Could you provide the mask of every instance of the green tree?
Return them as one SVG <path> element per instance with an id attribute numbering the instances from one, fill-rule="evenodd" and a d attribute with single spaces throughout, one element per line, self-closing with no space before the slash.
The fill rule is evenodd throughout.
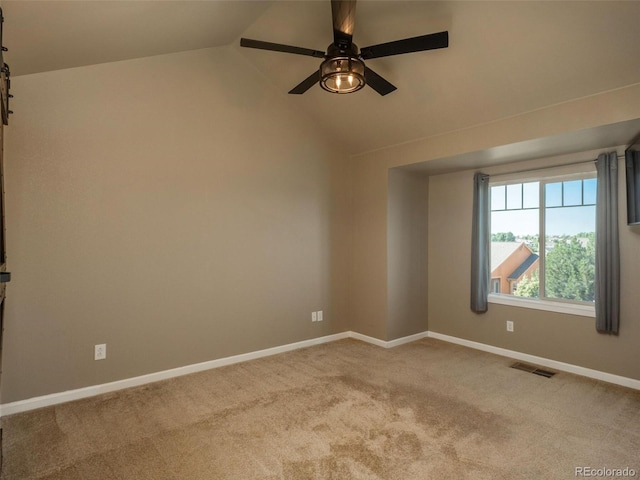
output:
<path id="1" fill-rule="evenodd" d="M 539 236 L 537 235 L 527 235 L 523 237 L 523 238 L 528 247 L 535 253 L 539 253 Z"/>
<path id="2" fill-rule="evenodd" d="M 595 297 L 595 233 L 589 233 L 566 238 L 556 242 L 554 247 L 546 256 L 545 281 L 545 292 L 548 297 L 572 300 L 593 301 Z"/>
<path id="3" fill-rule="evenodd" d="M 518 282 L 514 295 L 523 297 L 532 298 L 539 298 L 539 270 L 537 269 L 532 272 L 530 276 L 526 276 Z"/>
<path id="4" fill-rule="evenodd" d="M 494 242 L 513 242 L 517 241 L 515 235 L 511 232 L 501 232 L 497 233 L 493 233 L 491 236 L 491 241 Z"/>

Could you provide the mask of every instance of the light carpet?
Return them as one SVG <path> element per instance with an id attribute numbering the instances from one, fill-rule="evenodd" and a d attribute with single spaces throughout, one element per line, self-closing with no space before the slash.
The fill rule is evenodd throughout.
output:
<path id="1" fill-rule="evenodd" d="M 550 379 L 510 368 L 510 359 L 427 338 L 389 350 L 348 339 L 7 417 L 2 420 L 4 432 L 3 480 L 88 480 L 337 479 L 396 480 L 453 479 L 576 479 L 576 468 L 631 468 L 640 476 L 640 392 L 562 372 Z"/>

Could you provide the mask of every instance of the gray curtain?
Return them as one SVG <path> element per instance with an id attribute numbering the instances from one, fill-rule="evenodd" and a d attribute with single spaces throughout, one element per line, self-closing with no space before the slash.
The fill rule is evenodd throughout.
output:
<path id="1" fill-rule="evenodd" d="M 596 328 L 598 332 L 617 334 L 619 326 L 620 282 L 618 221 L 618 163 L 616 151 L 605 154 L 600 154 L 596 162 L 597 172 L 596 231 L 596 269 L 595 294 Z"/>
<path id="2" fill-rule="evenodd" d="M 490 254 L 489 189 L 489 176 L 481 173 L 476 173 L 474 177 L 473 202 L 471 266 L 471 288 L 470 307 L 473 312 L 482 313 L 486 312 L 488 308 L 488 296 L 490 281 Z"/>

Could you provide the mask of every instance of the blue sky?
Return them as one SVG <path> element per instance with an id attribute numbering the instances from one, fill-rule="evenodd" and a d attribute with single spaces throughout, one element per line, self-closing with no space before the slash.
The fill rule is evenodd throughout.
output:
<path id="1" fill-rule="evenodd" d="M 570 207 L 547 210 L 547 219 L 546 229 L 548 235 L 560 235 L 565 234 L 572 235 L 583 232 L 595 232 L 595 206 L 586 206 L 584 207 Z M 517 235 L 538 235 L 539 226 L 538 209 L 528 210 L 493 212 L 491 226 L 492 233 L 505 232 L 511 232 Z"/>

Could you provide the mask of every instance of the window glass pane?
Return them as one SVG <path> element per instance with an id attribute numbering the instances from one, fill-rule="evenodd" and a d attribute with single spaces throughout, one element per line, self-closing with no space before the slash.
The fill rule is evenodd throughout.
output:
<path id="1" fill-rule="evenodd" d="M 556 182 L 547 184 L 545 190 L 545 199 L 547 207 L 557 207 L 562 206 L 562 182 Z"/>
<path id="2" fill-rule="evenodd" d="M 547 209 L 545 221 L 546 234 L 545 241 L 545 297 L 590 302 L 594 302 L 595 284 L 595 206 L 579 206 Z"/>
<path id="3" fill-rule="evenodd" d="M 576 181 L 570 181 L 564 182 L 563 195 L 563 206 L 582 205 L 582 180 L 578 180 Z"/>
<path id="4" fill-rule="evenodd" d="M 505 203 L 505 186 L 496 186 L 491 188 L 491 210 L 504 210 L 506 206 Z"/>
<path id="5" fill-rule="evenodd" d="M 492 288 L 499 284 L 500 291 L 494 293 L 531 297 L 538 297 L 538 279 L 539 221 L 539 209 L 494 211 L 491 215 L 491 276 L 493 280 Z M 515 289 L 510 288 L 514 283 L 518 283 Z"/>
<path id="6" fill-rule="evenodd" d="M 565 235 L 575 235 L 586 232 L 595 232 L 595 206 L 580 206 L 576 207 L 568 207 L 548 209 L 545 213 L 546 215 L 546 221 L 545 226 L 547 235 L 554 237 Z"/>
<path id="7" fill-rule="evenodd" d="M 532 182 L 523 184 L 523 208 L 537 208 L 539 205 L 539 182 Z"/>
<path id="8" fill-rule="evenodd" d="M 511 185 L 507 185 L 507 209 L 522 209 L 522 184 L 513 184 Z"/>
<path id="9" fill-rule="evenodd" d="M 491 290 L 496 293 L 533 298 L 543 298 L 592 303 L 595 296 L 595 205 L 598 179 L 588 178 L 579 180 L 563 181 L 517 183 L 492 187 L 491 238 Z M 541 219 L 544 221 L 545 237 L 541 239 L 539 229 Z M 544 252 L 545 262 L 544 272 L 540 267 L 540 254 Z M 544 211 L 540 209 L 541 203 L 546 205 Z M 542 199 L 540 185 L 544 186 Z"/>
<path id="10" fill-rule="evenodd" d="M 584 204 L 587 205 L 591 205 L 591 204 L 595 205 L 596 201 L 597 185 L 597 180 L 594 178 L 590 179 L 584 179 Z"/>

